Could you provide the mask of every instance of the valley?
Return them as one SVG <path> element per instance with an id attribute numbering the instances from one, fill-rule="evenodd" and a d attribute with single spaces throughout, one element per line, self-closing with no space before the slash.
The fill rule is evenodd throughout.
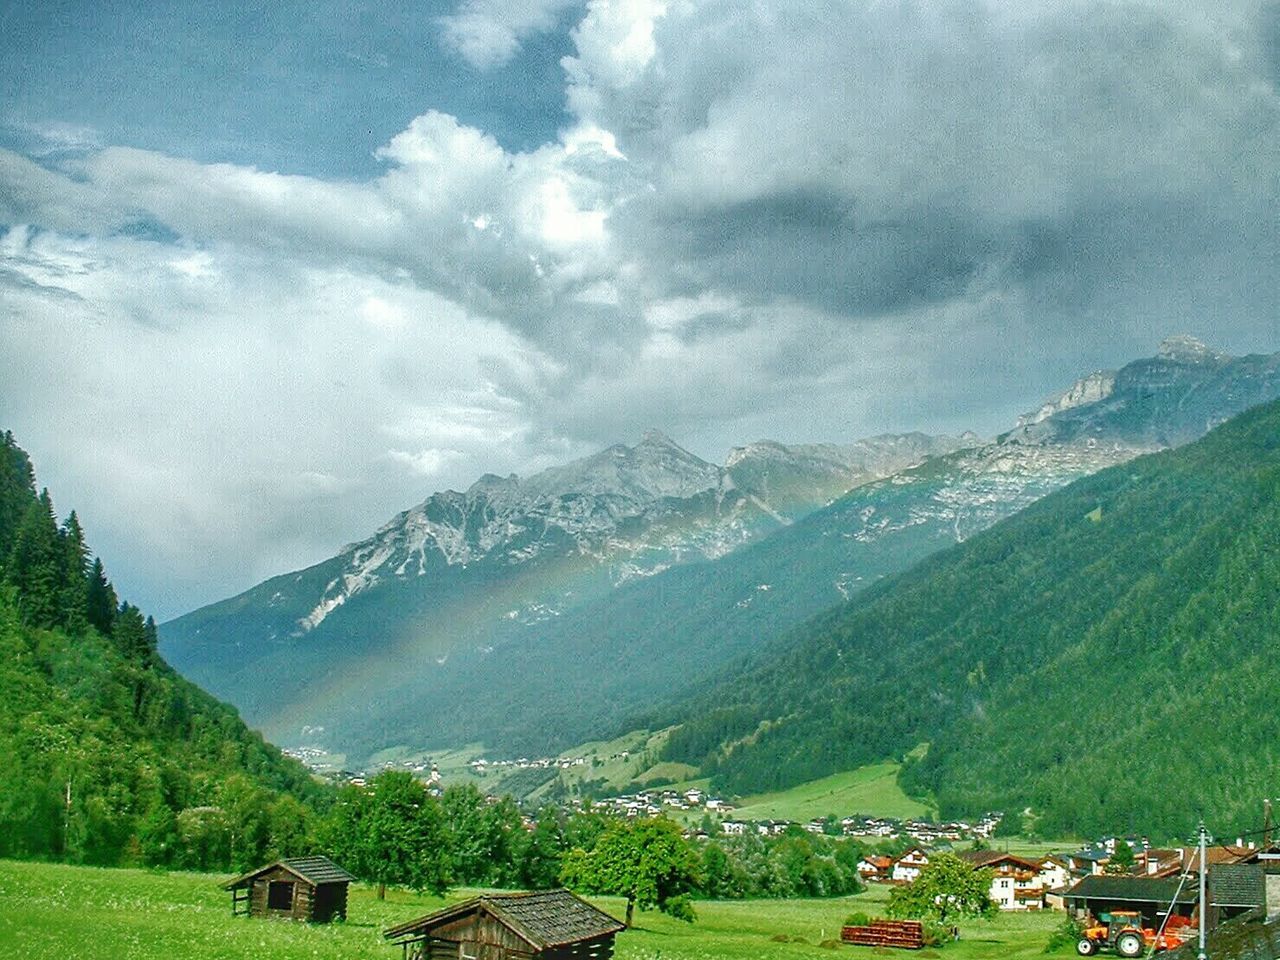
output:
<path id="1" fill-rule="evenodd" d="M 1227 357 L 1186 338 L 1170 338 L 1157 355 L 1081 381 L 990 442 L 975 438 L 880 437 L 839 448 L 758 443 L 739 449 L 717 468 L 657 434 L 525 481 L 485 478 L 465 494 L 441 494 L 396 518 L 374 537 L 314 568 L 274 579 L 242 595 L 161 626 L 162 649 L 189 675 L 236 703 L 250 720 L 285 745 L 301 745 L 305 727 L 324 727 L 324 747 L 360 764 L 387 748 L 483 742 L 501 756 L 546 755 L 638 725 L 666 726 L 667 705 L 696 695 L 701 686 L 783 649 L 797 625 L 947 547 L 961 542 L 1077 479 L 1143 454 L 1187 442 L 1255 403 L 1280 396 L 1280 360 L 1274 356 Z"/>

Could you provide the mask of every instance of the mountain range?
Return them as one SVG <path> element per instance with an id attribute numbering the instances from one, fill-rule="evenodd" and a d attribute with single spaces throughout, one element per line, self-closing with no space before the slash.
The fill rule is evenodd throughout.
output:
<path id="1" fill-rule="evenodd" d="M 1023 833 L 1086 837 L 1110 829 L 1137 829 L 1168 837 L 1186 835 L 1201 814 L 1223 832 L 1257 821 L 1261 799 L 1280 787 L 1280 760 L 1274 699 L 1280 681 L 1280 402 L 1249 410 L 1189 446 L 1142 457 L 1080 480 L 966 542 L 940 553 L 797 628 L 783 650 L 709 686 L 665 718 L 679 726 L 666 743 L 666 758 L 697 764 L 721 790 L 749 792 L 784 787 L 888 757 L 906 758 L 901 780 L 910 792 L 936 800 L 943 817 L 1003 809 Z"/>
<path id="2" fill-rule="evenodd" d="M 1280 355 L 1232 358 L 1183 336 L 1166 341 L 1156 356 L 1085 377 L 989 442 L 976 437 L 880 436 L 850 444 L 794 446 L 764 441 L 733 450 L 721 466 L 702 461 L 659 433 L 529 478 L 484 476 L 465 492 L 438 493 L 326 562 L 273 580 L 161 626 L 162 650 L 185 674 L 241 707 L 249 720 L 283 743 L 316 740 L 359 757 L 391 745 L 439 746 L 481 742 L 496 753 L 554 750 L 615 729 L 627 719 L 689 694 L 748 657 L 773 656 L 794 626 L 946 547 L 963 541 L 1084 475 L 1191 440 L 1252 405 L 1280 396 Z"/>

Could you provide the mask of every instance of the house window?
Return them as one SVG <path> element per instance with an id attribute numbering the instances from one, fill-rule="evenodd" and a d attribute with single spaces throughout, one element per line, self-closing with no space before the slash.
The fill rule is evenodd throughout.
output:
<path id="1" fill-rule="evenodd" d="M 268 888 L 267 907 L 272 910 L 292 910 L 294 883 L 285 881 L 271 881 Z"/>
<path id="2" fill-rule="evenodd" d="M 478 953 L 478 945 L 474 943 L 469 943 L 464 941 L 459 943 L 459 954 L 460 960 L 476 960 Z"/>

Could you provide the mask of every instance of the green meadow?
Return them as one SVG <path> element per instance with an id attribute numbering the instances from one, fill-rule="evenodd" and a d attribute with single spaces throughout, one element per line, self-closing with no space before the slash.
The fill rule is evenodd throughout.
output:
<path id="1" fill-rule="evenodd" d="M 749 820 L 782 819 L 802 822 L 827 815 L 844 816 L 856 813 L 903 819 L 933 815 L 929 807 L 907 796 L 899 785 L 897 777 L 901 765 L 892 761 L 864 766 L 805 783 L 784 791 L 742 798 L 733 815 L 736 819 Z"/>
<path id="2" fill-rule="evenodd" d="M 377 901 L 371 888 L 353 884 L 348 922 L 322 926 L 230 916 L 230 896 L 219 889 L 223 876 L 0 861 L 0 957 L 28 960 L 238 960 L 269 957 L 278 960 L 332 960 L 358 958 L 400 960 L 400 951 L 383 941 L 381 930 L 475 893 L 459 889 L 444 899 L 392 890 L 384 902 Z M 698 921 L 689 925 L 655 913 L 638 913 L 636 928 L 619 935 L 616 956 L 622 960 L 753 960 L 773 958 L 892 955 L 888 952 L 831 944 L 845 916 L 855 910 L 880 914 L 888 890 L 876 887 L 859 896 L 832 900 L 697 902 Z M 941 949 L 920 951 L 919 956 L 964 960 L 1044 957 L 1044 944 L 1061 915 L 1004 915 L 991 922 L 975 921 L 961 925 L 962 939 Z M 624 911 L 621 900 L 600 897 L 596 903 L 618 916 Z M 1072 956 L 1069 945 L 1057 955 Z"/>

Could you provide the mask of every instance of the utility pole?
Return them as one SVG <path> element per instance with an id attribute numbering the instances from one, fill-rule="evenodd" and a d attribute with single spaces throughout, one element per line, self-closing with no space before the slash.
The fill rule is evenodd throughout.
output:
<path id="1" fill-rule="evenodd" d="M 1269 849 L 1272 841 L 1272 827 L 1273 823 L 1272 814 L 1272 801 L 1269 797 L 1263 800 L 1264 806 L 1264 824 L 1262 842 L 1263 849 Z"/>
<path id="2" fill-rule="evenodd" d="M 1206 829 L 1202 819 L 1199 824 L 1199 902 L 1198 906 L 1199 920 L 1199 945 L 1198 960 L 1207 960 L 1206 945 L 1206 916 L 1207 908 L 1206 885 L 1207 872 L 1206 855 Z"/>

